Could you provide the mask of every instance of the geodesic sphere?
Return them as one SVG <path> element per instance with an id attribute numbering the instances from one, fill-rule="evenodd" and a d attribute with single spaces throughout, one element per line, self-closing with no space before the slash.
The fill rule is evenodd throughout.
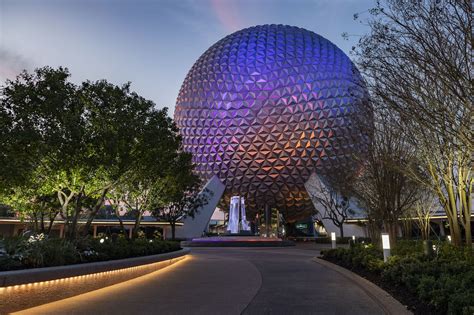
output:
<path id="1" fill-rule="evenodd" d="M 289 219 L 308 215 L 314 209 L 305 190 L 304 184 L 313 171 L 330 175 L 339 170 L 354 170 L 357 163 L 354 157 L 367 151 L 369 138 L 367 128 L 370 117 L 367 102 L 367 93 L 359 74 L 348 57 L 331 42 L 313 32 L 301 28 L 281 25 L 263 25 L 240 30 L 220 40 L 206 51 L 196 62 L 187 75 L 179 93 L 175 113 L 175 120 L 183 138 L 184 149 L 192 153 L 197 171 L 205 181 L 216 174 L 226 186 L 226 199 L 237 194 L 246 197 L 248 210 L 253 214 L 267 204 L 280 210 Z"/>

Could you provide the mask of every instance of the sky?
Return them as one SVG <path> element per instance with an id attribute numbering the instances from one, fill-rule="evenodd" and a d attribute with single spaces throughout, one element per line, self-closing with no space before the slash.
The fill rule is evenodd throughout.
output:
<path id="1" fill-rule="evenodd" d="M 71 80 L 76 83 L 88 80 L 105 79 L 112 83 L 120 85 L 128 81 L 132 82 L 132 89 L 142 96 L 155 102 L 157 108 L 168 107 L 172 116 L 180 87 L 187 73 L 195 61 L 213 44 L 227 35 L 244 28 L 264 24 L 285 24 L 301 27 L 318 33 L 331 41 L 348 54 L 361 35 L 368 31 L 367 27 L 352 18 L 355 13 L 363 13 L 375 5 L 373 0 L 81 0 L 0 0 L 0 86 L 8 79 L 13 79 L 23 69 L 31 71 L 35 68 L 48 65 L 54 67 L 63 66 L 68 68 L 72 74 Z M 341 35 L 345 32 L 351 35 L 347 41 Z"/>

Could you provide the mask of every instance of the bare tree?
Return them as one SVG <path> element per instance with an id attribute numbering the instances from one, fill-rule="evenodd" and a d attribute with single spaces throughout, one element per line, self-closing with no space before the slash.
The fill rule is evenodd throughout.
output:
<path id="1" fill-rule="evenodd" d="M 428 194 L 423 197 L 425 198 L 420 198 L 415 204 L 412 210 L 416 225 L 417 225 L 421 232 L 422 240 L 428 240 L 430 235 L 431 225 L 431 220 L 433 215 L 436 211 L 436 199 Z"/>
<path id="2" fill-rule="evenodd" d="M 309 195 L 316 207 L 318 219 L 328 219 L 340 230 L 340 237 L 344 237 L 344 224 L 348 218 L 355 213 L 350 204 L 352 178 L 346 176 L 342 179 L 338 181 L 333 177 L 332 183 L 318 175 L 314 173 L 305 185 Z"/>
<path id="3" fill-rule="evenodd" d="M 364 168 L 354 188 L 357 197 L 366 210 L 369 223 L 369 233 L 374 241 L 378 241 L 381 230 L 389 233 L 392 246 L 396 241 L 399 221 L 412 206 L 419 196 L 419 184 L 415 182 L 404 172 L 408 169 L 413 168 L 416 163 L 415 149 L 407 140 L 409 135 L 397 127 L 385 111 L 376 111 L 375 119 L 375 130 L 367 159 L 364 162 Z"/>
<path id="4" fill-rule="evenodd" d="M 380 99 L 382 104 L 397 112 L 406 127 L 410 128 L 411 137 L 410 141 L 417 147 L 421 163 L 421 169 L 411 173 L 412 177 L 433 190 L 446 212 L 454 245 L 460 245 L 462 237 L 461 226 L 465 231 L 467 245 L 471 243 L 472 188 L 474 184 L 471 167 L 473 147 L 472 120 L 473 115 L 472 96 L 472 17 L 471 2 L 466 0 L 424 1 L 404 1 L 388 0 L 369 11 L 373 14 L 368 21 L 370 32 L 361 38 L 358 46 L 354 51 L 358 58 L 357 62 L 365 77 L 372 95 Z"/>

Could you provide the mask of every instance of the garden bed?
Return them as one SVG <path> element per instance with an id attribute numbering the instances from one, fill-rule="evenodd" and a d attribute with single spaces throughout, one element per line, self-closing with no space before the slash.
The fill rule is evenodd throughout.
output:
<path id="1" fill-rule="evenodd" d="M 468 249 L 456 249 L 448 244 L 438 244 L 439 251 L 430 257 L 421 254 L 421 242 L 400 242 L 398 248 L 393 249 L 393 255 L 386 264 L 383 260 L 382 251 L 371 245 L 360 245 L 347 249 L 340 248 L 333 250 L 322 251 L 322 258 L 346 268 L 356 273 L 379 286 L 388 292 L 416 314 L 474 314 L 474 258 L 472 252 Z"/>
<path id="2" fill-rule="evenodd" d="M 75 242 L 71 242 L 65 239 L 53 238 L 46 238 L 41 235 L 35 235 L 28 238 L 22 237 L 16 237 L 0 240 L 0 271 L 4 271 L 68 265 L 120 259 L 166 253 L 176 251 L 180 249 L 179 242 L 141 239 L 133 240 L 128 240 L 123 238 L 107 237 L 96 239 L 86 238 Z"/>
<path id="3" fill-rule="evenodd" d="M 63 299 L 109 286 L 147 275 L 155 277 L 152 273 L 170 266 L 185 259 L 190 249 L 184 249 L 168 253 L 123 259 L 53 267 L 37 268 L 0 272 L 0 315 L 26 309 L 35 306 Z M 173 269 L 168 269 L 163 272 L 173 272 Z"/>

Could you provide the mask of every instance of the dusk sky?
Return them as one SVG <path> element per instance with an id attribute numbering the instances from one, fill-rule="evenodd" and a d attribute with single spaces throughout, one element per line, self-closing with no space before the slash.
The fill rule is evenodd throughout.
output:
<path id="1" fill-rule="evenodd" d="M 178 91 L 188 71 L 201 54 L 213 44 L 225 36 L 240 29 L 261 24 L 286 24 L 306 28 L 327 38 L 348 54 L 352 46 L 356 44 L 359 36 L 367 31 L 367 27 L 352 19 L 355 13 L 365 12 L 374 5 L 374 0 L 199 0 L 17 0 L 0 0 L 0 85 L 8 78 L 12 79 L 23 69 L 31 70 L 45 65 L 68 67 L 72 75 L 72 81 L 79 83 L 84 80 L 106 79 L 115 84 L 121 84 L 131 80 L 133 90 L 156 103 L 157 107 L 169 107 L 172 116 Z M 354 35 L 345 41 L 340 34 L 344 32 Z"/>

